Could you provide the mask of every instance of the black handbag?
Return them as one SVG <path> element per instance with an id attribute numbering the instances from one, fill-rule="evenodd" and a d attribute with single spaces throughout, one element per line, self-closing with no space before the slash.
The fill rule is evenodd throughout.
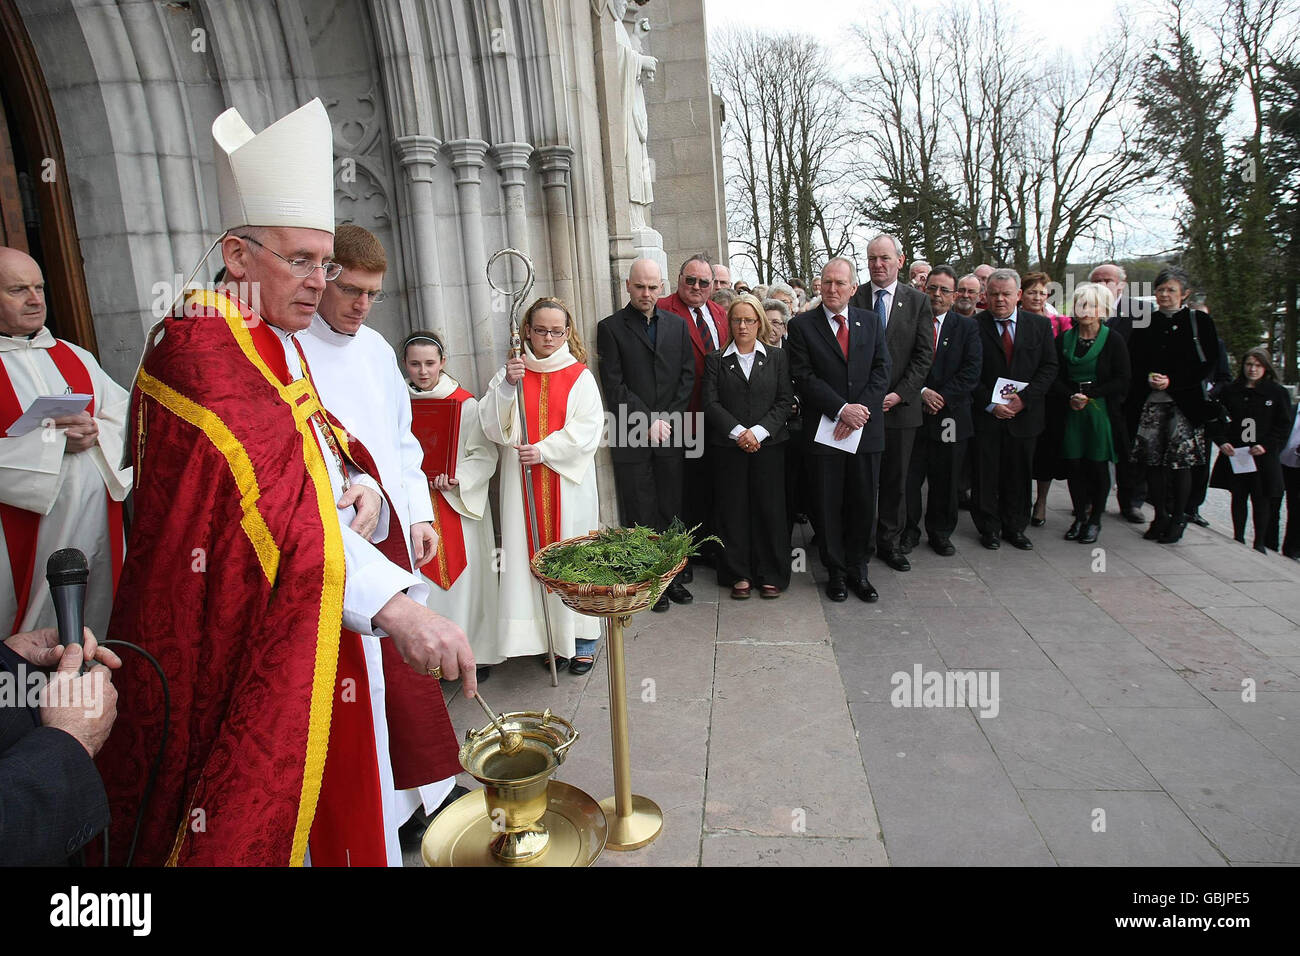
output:
<path id="1" fill-rule="evenodd" d="M 1200 388 L 1201 396 L 1199 406 L 1189 417 L 1193 424 L 1199 426 L 1212 426 L 1228 422 L 1230 418 L 1223 404 L 1209 397 L 1212 386 L 1211 382 L 1202 379 Z M 1192 310 L 1188 310 L 1192 337 L 1199 361 L 1203 364 L 1207 361 L 1206 354 L 1202 346 L 1197 328 L 1198 324 L 1195 314 Z"/>

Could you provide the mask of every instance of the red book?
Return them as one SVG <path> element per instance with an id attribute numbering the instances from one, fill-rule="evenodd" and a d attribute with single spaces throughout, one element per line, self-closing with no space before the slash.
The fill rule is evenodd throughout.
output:
<path id="1" fill-rule="evenodd" d="M 422 469 L 431 481 L 442 473 L 450 478 L 455 477 L 459 438 L 461 403 L 454 398 L 446 399 L 417 399 L 412 401 L 413 418 L 412 431 L 424 450 Z"/>

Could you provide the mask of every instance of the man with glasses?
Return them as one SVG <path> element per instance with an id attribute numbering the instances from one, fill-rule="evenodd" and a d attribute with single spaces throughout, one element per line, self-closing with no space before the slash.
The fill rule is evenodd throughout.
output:
<path id="1" fill-rule="evenodd" d="M 920 395 L 924 415 L 909 461 L 906 489 L 906 521 L 901 546 L 908 552 L 920 541 L 923 484 L 928 483 L 928 498 L 925 509 L 925 526 L 930 547 L 942 557 L 956 553 L 950 539 L 958 520 L 958 481 L 967 444 L 973 432 L 970 403 L 971 392 L 978 382 L 981 366 L 981 351 L 978 329 L 972 317 L 960 315 L 952 308 L 956 295 L 956 274 L 950 266 L 941 263 L 929 272 L 926 285 L 933 312 L 934 358 Z"/>
<path id="2" fill-rule="evenodd" d="M 146 865 L 401 865 L 394 784 L 428 785 L 456 775 L 458 747 L 437 679 L 462 677 L 467 696 L 476 688 L 473 657 L 462 629 L 422 606 L 428 587 L 411 568 L 404 526 L 372 477 L 381 473 L 368 449 L 327 411 L 310 377 L 298 336 L 311 325 L 327 285 L 343 272 L 335 260 L 331 124 L 323 104 L 316 99 L 255 136 L 233 108 L 212 124 L 226 282 L 218 290 L 189 293 L 182 313 L 154 326 L 133 390 L 130 444 L 136 465 L 135 518 L 109 636 L 147 645 L 166 669 L 171 727 L 136 846 L 135 863 Z M 164 689 L 150 671 L 123 668 L 118 723 L 100 758 L 113 818 L 113 863 L 123 862 L 144 796 L 147 762 L 161 742 Z M 419 714 L 410 747 L 388 732 L 388 714 Z M 371 692 L 382 678 L 384 696 Z"/>
<path id="3" fill-rule="evenodd" d="M 710 534 L 713 508 L 713 484 L 707 445 L 702 438 L 703 427 L 701 398 L 705 355 L 726 346 L 729 341 L 729 327 L 722 307 L 710 300 L 715 274 L 709 257 L 702 253 L 688 257 L 679 270 L 677 290 L 672 294 L 658 300 L 657 306 L 685 319 L 691 339 L 694 358 L 694 384 L 688 409 L 690 413 L 683 428 L 692 430 L 682 437 L 688 447 L 697 447 L 701 452 L 699 457 L 686 459 L 684 464 L 683 497 L 684 519 L 689 526 L 701 525 L 700 535 Z M 705 563 L 711 562 L 717 547 L 711 544 L 702 549 L 701 557 Z M 689 583 L 693 574 L 689 566 L 682 581 Z"/>
<path id="4" fill-rule="evenodd" d="M 411 430 L 412 412 L 409 394 L 394 351 L 380 333 L 364 325 L 372 307 L 386 298 L 382 288 L 387 267 L 386 252 L 376 236 L 360 226 L 346 224 L 336 228 L 333 259 L 342 269 L 323 289 L 319 309 L 308 330 L 299 337 L 313 381 L 326 407 L 371 453 L 379 472 L 378 477 L 404 533 L 411 565 L 416 571 L 437 557 L 441 542 L 434 528 L 434 506 L 422 465 L 424 452 Z M 415 789 L 401 789 L 396 796 L 398 817 L 406 821 L 422 802 L 426 813 L 433 813 L 453 789 L 453 778 Z M 394 739 L 422 732 L 409 715 L 403 719 L 394 714 L 388 729 Z M 382 652 L 380 638 L 366 637 L 365 642 Z M 384 684 L 372 682 L 372 689 L 382 693 Z"/>

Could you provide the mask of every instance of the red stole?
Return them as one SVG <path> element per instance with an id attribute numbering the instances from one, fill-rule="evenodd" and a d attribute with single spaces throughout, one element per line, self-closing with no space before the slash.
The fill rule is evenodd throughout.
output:
<path id="1" fill-rule="evenodd" d="M 536 444 L 552 433 L 563 429 L 566 423 L 568 398 L 574 384 L 586 367 L 583 363 L 576 362 L 555 372 L 543 373 L 526 369 L 523 381 L 524 405 L 529 443 Z M 559 474 L 543 464 L 531 467 L 532 483 L 540 544 L 534 541 L 531 525 L 525 522 L 530 558 L 539 548 L 560 540 L 561 487 Z M 521 466 L 521 478 L 526 478 L 528 471 Z"/>
<path id="2" fill-rule="evenodd" d="M 436 558 L 422 570 L 425 576 L 445 590 L 449 590 L 467 567 L 467 556 L 461 515 L 450 505 L 443 494 L 431 488 L 434 505 L 434 526 L 438 538 Z M 447 397 L 460 403 L 462 414 L 465 401 L 474 396 L 462 387 L 458 387 Z"/>
<path id="3" fill-rule="evenodd" d="M 8 633 L 17 633 L 28 608 L 35 567 L 37 542 L 41 515 L 6 504 L 0 504 L 0 524 L 4 530 L 16 597 L 17 613 Z M 93 383 L 86 367 L 66 343 L 57 339 L 48 352 L 58 371 L 74 393 L 92 395 L 87 411 L 93 417 L 95 408 Z M 124 545 L 121 503 L 106 494 L 114 592 L 117 586 L 122 566 Z M 0 362 L 0 431 L 5 432 L 22 414 L 22 408 L 5 366 Z"/>

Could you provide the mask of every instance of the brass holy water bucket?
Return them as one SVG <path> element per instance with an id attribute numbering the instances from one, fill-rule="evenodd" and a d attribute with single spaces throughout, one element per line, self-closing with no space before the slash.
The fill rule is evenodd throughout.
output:
<path id="1" fill-rule="evenodd" d="M 484 786 L 484 796 L 492 825 L 491 854 L 502 863 L 516 865 L 540 860 L 550 848 L 550 835 L 542 819 L 548 808 L 548 792 L 551 778 L 580 734 L 571 723 L 547 709 L 543 712 L 525 711 L 500 715 L 500 724 L 506 733 L 516 732 L 522 737 L 522 747 L 515 753 L 503 753 L 501 736 L 493 724 L 468 731 L 458 756 L 462 767 Z"/>

